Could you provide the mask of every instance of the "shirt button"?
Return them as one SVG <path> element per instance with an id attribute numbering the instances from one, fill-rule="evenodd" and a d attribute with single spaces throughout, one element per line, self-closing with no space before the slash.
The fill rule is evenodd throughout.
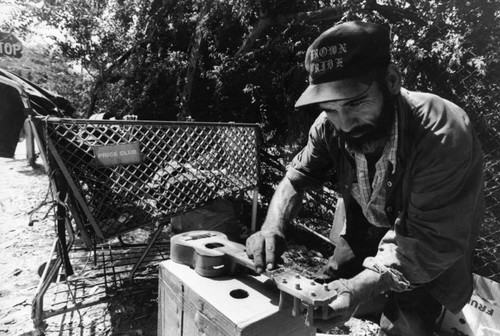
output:
<path id="1" fill-rule="evenodd" d="M 386 211 L 390 213 L 390 211 L 391 213 L 393 209 L 392 208 L 392 207 L 388 207 L 387 206 Z"/>
<path id="2" fill-rule="evenodd" d="M 388 187 L 392 187 L 392 182 L 390 181 L 388 181 L 387 184 Z"/>

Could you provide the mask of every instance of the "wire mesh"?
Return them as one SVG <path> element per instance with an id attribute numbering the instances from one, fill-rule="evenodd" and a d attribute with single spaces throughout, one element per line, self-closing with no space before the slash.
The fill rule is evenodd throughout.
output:
<path id="1" fill-rule="evenodd" d="M 476 129 L 479 133 L 479 137 L 482 143 L 485 160 L 485 171 L 484 169 L 486 210 L 485 217 L 480 233 L 475 252 L 474 267 L 476 273 L 495 281 L 500 282 L 500 255 L 499 251 L 500 241 L 500 134 L 496 131 L 497 125 L 485 123 L 486 115 L 476 124 Z"/>
<path id="2" fill-rule="evenodd" d="M 101 241 L 117 236 L 134 229 L 204 205 L 216 199 L 235 196 L 244 191 L 258 188 L 258 156 L 257 149 L 258 129 L 256 125 L 244 124 L 186 123 L 122 121 L 97 121 L 51 118 L 37 120 L 38 126 L 42 127 L 50 152 L 71 188 L 76 201 L 76 210 L 86 232 Z M 123 162 L 113 161 L 113 157 L 119 157 Z M 136 161 L 125 161 L 131 156 Z"/>
<path id="3" fill-rule="evenodd" d="M 116 330 L 116 325 L 120 323 L 120 319 L 124 317 L 136 320 L 141 319 L 154 322 L 154 318 L 150 316 L 153 310 L 152 306 L 157 302 L 150 302 L 156 295 L 158 286 L 157 275 L 159 262 L 169 258 L 169 242 L 168 235 L 163 237 L 162 241 L 155 245 L 139 269 L 134 285 L 129 284 L 129 273 L 142 252 L 142 247 L 137 245 L 131 246 L 118 245 L 114 242 L 104 244 L 94 251 L 83 247 L 73 247 L 69 254 L 75 269 L 75 275 L 66 278 L 63 271 L 54 279 L 55 283 L 49 288 L 47 306 L 45 313 L 46 325 L 43 335 L 103 335 Z M 146 316 L 143 308 L 149 301 L 150 308 Z"/>

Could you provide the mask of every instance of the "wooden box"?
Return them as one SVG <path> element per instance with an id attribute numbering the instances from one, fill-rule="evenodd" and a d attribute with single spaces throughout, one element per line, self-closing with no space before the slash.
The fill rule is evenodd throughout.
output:
<path id="1" fill-rule="evenodd" d="M 277 336 L 311 336 L 316 335 L 315 328 L 306 326 L 304 316 L 292 316 L 291 305 L 286 305 L 280 310 L 278 309 L 279 297 L 279 290 L 264 276 L 253 276 L 244 274 L 233 277 L 206 278 L 199 275 L 189 267 L 169 260 L 160 263 L 159 272 L 159 291 L 158 336 L 264 336 L 268 335 Z"/>

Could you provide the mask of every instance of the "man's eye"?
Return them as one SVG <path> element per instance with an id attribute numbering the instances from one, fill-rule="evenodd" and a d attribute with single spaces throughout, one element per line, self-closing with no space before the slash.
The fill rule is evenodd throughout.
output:
<path id="1" fill-rule="evenodd" d="M 350 102 L 349 105 L 349 107 L 356 107 L 361 105 L 365 102 L 361 101 L 353 101 L 355 102 Z"/>

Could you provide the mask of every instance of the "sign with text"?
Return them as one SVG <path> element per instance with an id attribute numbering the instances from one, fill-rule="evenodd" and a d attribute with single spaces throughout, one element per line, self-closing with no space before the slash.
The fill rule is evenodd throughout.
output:
<path id="1" fill-rule="evenodd" d="M 468 303 L 457 315 L 446 310 L 443 320 L 441 331 L 445 331 L 451 335 L 464 336 L 500 336 L 500 310 L 499 306 L 500 298 L 500 283 L 491 280 L 481 276 L 474 274 L 474 290 Z"/>
<path id="2" fill-rule="evenodd" d="M 21 58 L 22 56 L 23 47 L 21 41 L 17 37 L 10 33 L 0 32 L 0 56 L 8 56 L 16 58 Z"/>
<path id="3" fill-rule="evenodd" d="M 140 145 L 138 141 L 133 143 L 121 144 L 116 145 L 100 146 L 94 146 L 94 153 L 97 166 L 105 167 L 109 167 L 119 165 L 137 164 L 141 162 L 141 156 Z"/>

